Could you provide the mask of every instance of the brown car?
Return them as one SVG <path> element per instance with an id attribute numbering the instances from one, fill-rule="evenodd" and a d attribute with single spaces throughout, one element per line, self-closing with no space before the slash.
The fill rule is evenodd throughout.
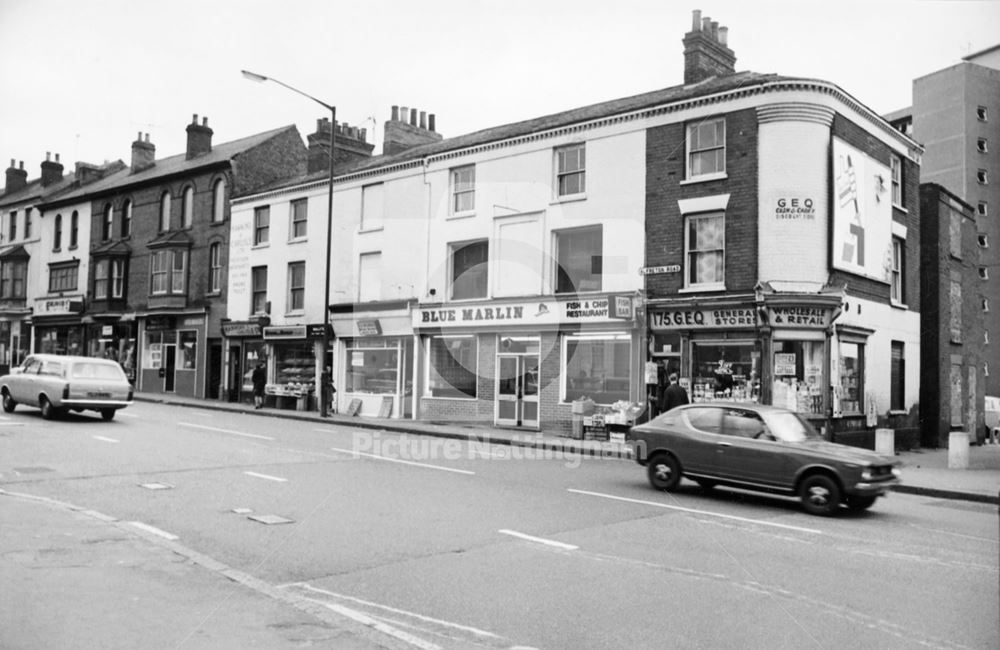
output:
<path id="1" fill-rule="evenodd" d="M 871 451 L 825 441 L 808 422 L 795 413 L 782 408 L 747 403 L 705 402 L 677 407 L 629 431 L 637 462 L 647 468 L 649 481 L 655 489 L 669 491 L 677 486 L 682 476 L 694 480 L 707 490 L 717 485 L 798 496 L 807 512 L 818 515 L 833 515 L 842 503 L 854 510 L 865 510 L 899 481 L 898 461 Z"/>

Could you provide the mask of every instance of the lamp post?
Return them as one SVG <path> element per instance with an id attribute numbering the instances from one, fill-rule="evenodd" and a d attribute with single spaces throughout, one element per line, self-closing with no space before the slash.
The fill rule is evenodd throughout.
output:
<path id="1" fill-rule="evenodd" d="M 271 81 L 313 101 L 330 111 L 331 121 L 329 140 L 328 193 L 325 271 L 325 290 L 323 298 L 323 324 L 321 372 L 321 381 L 332 381 L 332 365 L 331 374 L 328 378 L 326 371 L 330 345 L 330 330 L 329 305 L 332 244 L 333 207 L 333 193 L 335 146 L 336 108 L 275 78 L 269 77 L 245 70 L 241 70 L 242 75 L 246 78 L 259 83 Z M 321 417 L 328 417 L 328 412 L 330 408 L 328 386 L 321 386 L 319 391 Z"/>

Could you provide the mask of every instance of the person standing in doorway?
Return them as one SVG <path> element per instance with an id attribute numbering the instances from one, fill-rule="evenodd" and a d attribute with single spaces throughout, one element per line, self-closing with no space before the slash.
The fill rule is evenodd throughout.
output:
<path id="1" fill-rule="evenodd" d="M 669 377 L 669 384 L 664 391 L 660 406 L 661 412 L 665 412 L 681 405 L 688 404 L 689 400 L 687 392 L 678 382 L 678 375 L 672 372 Z"/>
<path id="2" fill-rule="evenodd" d="M 255 410 L 263 408 L 266 382 L 266 371 L 263 363 L 258 363 L 256 367 L 253 371 L 251 377 L 253 388 L 253 397 Z"/>
<path id="3" fill-rule="evenodd" d="M 336 411 L 333 404 L 334 395 L 337 391 L 334 385 L 332 374 L 332 370 L 330 366 L 325 366 L 320 379 L 321 385 L 321 389 L 324 393 L 324 403 L 326 407 L 326 412 L 322 413 L 322 417 L 326 417 L 331 413 Z"/>

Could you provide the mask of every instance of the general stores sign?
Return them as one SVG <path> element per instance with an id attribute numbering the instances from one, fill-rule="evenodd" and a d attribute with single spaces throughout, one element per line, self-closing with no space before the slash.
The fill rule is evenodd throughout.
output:
<path id="1" fill-rule="evenodd" d="M 677 309 L 654 311 L 650 311 L 650 328 L 654 330 L 726 329 L 754 327 L 758 325 L 756 308 L 752 306 L 733 306 L 730 307 Z"/>

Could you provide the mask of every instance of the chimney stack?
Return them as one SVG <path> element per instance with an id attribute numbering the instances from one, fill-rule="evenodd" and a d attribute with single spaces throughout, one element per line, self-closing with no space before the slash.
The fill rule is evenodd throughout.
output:
<path id="1" fill-rule="evenodd" d="M 187 126 L 187 145 L 186 158 L 188 159 L 211 152 L 212 148 L 211 141 L 213 133 L 212 129 L 208 127 L 208 118 L 204 117 L 201 125 L 198 124 L 198 114 L 193 115 L 192 123 Z"/>
<path id="2" fill-rule="evenodd" d="M 334 127 L 335 151 L 335 170 L 349 165 L 359 160 L 371 157 L 374 146 L 366 141 L 366 130 L 340 123 Z M 329 170 L 329 150 L 331 123 L 329 118 L 325 117 L 317 120 L 317 132 L 307 135 L 308 147 L 307 173 L 311 174 L 316 172 Z"/>
<path id="3" fill-rule="evenodd" d="M 149 134 L 145 133 L 145 140 L 143 140 L 143 134 L 139 131 L 136 141 L 132 143 L 132 150 L 131 169 L 133 174 L 148 168 L 155 164 L 155 146 L 149 140 Z"/>
<path id="4" fill-rule="evenodd" d="M 10 166 L 5 172 L 6 175 L 4 193 L 9 194 L 16 192 L 27 186 L 27 172 L 24 168 L 24 162 L 20 160 L 20 168 L 15 167 L 15 159 L 11 159 Z"/>
<path id="5" fill-rule="evenodd" d="M 41 183 L 43 187 L 51 185 L 62 180 L 63 174 L 63 166 L 60 162 L 60 158 L 59 153 L 55 154 L 55 161 L 50 161 L 51 153 L 47 152 L 45 161 L 41 163 Z"/>
<path id="6" fill-rule="evenodd" d="M 392 106 L 391 112 L 392 118 L 385 123 L 383 150 L 383 155 L 393 155 L 417 146 L 439 141 L 443 136 L 435 131 L 436 122 L 435 115 L 415 108 L 397 106 Z"/>
<path id="7" fill-rule="evenodd" d="M 684 85 L 696 83 L 715 76 L 722 76 L 735 73 L 736 55 L 728 46 L 728 28 L 719 26 L 718 22 L 702 16 L 700 10 L 693 10 L 692 31 L 685 35 L 683 40 L 685 64 Z"/>

